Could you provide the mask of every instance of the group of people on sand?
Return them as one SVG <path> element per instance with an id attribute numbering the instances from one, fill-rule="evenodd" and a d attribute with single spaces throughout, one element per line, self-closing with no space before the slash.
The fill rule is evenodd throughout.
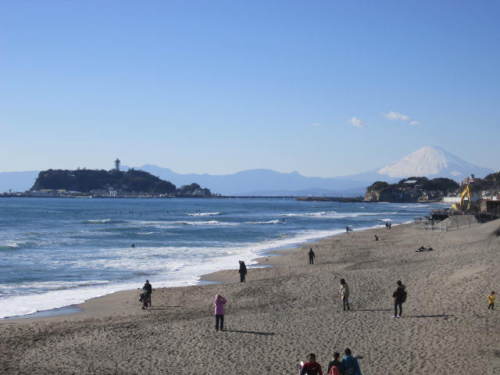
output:
<path id="1" fill-rule="evenodd" d="M 394 318 L 401 318 L 403 310 L 402 304 L 406 302 L 407 294 L 405 285 L 399 280 L 397 282 L 397 287 L 392 296 L 394 300 Z M 342 302 L 343 307 L 343 311 L 350 311 L 350 305 L 349 301 L 350 293 L 349 287 L 345 279 L 343 277 L 340 282 L 339 294 Z"/>
<path id="2" fill-rule="evenodd" d="M 398 279 L 397 283 L 397 287 L 392 296 L 394 300 L 394 318 L 399 318 L 402 316 L 403 308 L 403 303 L 406 303 L 407 293 L 406 288 L 402 281 Z M 343 311 L 351 311 L 350 301 L 349 303 L 350 293 L 349 286 L 344 278 L 340 278 L 340 284 L 339 293 L 342 303 Z M 314 260 L 316 256 L 312 248 L 311 247 L 308 253 L 309 257 L 309 263 L 314 265 Z M 493 296 L 493 307 L 494 305 L 494 292 L 492 292 Z M 490 297 L 487 298 L 490 300 Z"/>
<path id="3" fill-rule="evenodd" d="M 329 362 L 325 375 L 362 375 L 358 360 L 359 357 L 353 357 L 351 349 L 346 348 L 341 360 L 340 353 L 336 352 L 333 355 L 333 360 Z M 215 331 L 224 331 L 224 326 L 225 306 L 228 302 L 226 298 L 220 294 L 216 294 L 212 302 L 215 320 Z M 397 280 L 397 287 L 392 296 L 394 300 L 394 318 L 401 318 L 403 311 L 403 305 L 406 301 L 407 297 L 406 287 L 401 280 Z M 316 360 L 316 355 L 312 353 L 308 355 L 307 362 L 300 364 L 300 375 L 323 375 L 322 367 Z M 346 281 L 343 277 L 340 281 L 339 292 L 343 307 L 343 311 L 350 311 L 350 290 Z M 146 309 L 151 306 L 152 286 L 147 279 L 142 289 L 140 300 L 143 304 L 142 308 Z M 245 282 L 245 278 L 247 273 L 246 265 L 243 261 L 239 261 L 240 266 L 239 270 L 241 282 Z M 493 290 L 488 297 L 488 310 L 494 310 L 496 295 Z M 315 253 L 311 247 L 309 253 L 310 264 L 314 264 Z"/>
<path id="4" fill-rule="evenodd" d="M 215 323 L 215 327 L 216 331 L 224 331 L 224 307 L 227 302 L 227 299 L 221 295 L 217 294 L 213 300 Z M 140 301 L 142 304 L 142 309 L 144 310 L 151 306 L 152 286 L 147 279 L 142 289 L 142 293 L 140 295 Z"/>
<path id="5" fill-rule="evenodd" d="M 326 374 L 329 375 L 362 375 L 358 360 L 358 358 L 353 356 L 350 348 L 346 348 L 342 359 L 340 359 L 340 353 L 336 352 L 333 355 L 333 360 L 329 362 Z M 312 353 L 308 355 L 307 362 L 300 364 L 300 375 L 323 375 L 322 367 L 316 360 L 316 355 Z"/>

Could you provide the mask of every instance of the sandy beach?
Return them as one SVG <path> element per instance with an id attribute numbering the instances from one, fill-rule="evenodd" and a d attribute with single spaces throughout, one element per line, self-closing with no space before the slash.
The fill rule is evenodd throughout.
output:
<path id="1" fill-rule="evenodd" d="M 141 310 L 138 300 L 139 291 L 126 291 L 91 300 L 82 305 L 82 312 L 48 318 L 26 319 L 7 319 L 0 322 L 0 374 L 298 374 L 297 364 L 313 351 L 325 372 L 334 352 L 350 347 L 359 359 L 363 374 L 500 374 L 500 307 L 488 312 L 486 298 L 491 290 L 500 291 L 500 238 L 495 233 L 500 225 L 499 220 L 485 224 L 475 224 L 447 232 L 425 230 L 418 224 L 406 224 L 387 229 L 369 230 L 340 235 L 261 259 L 260 264 L 273 266 L 250 269 L 246 283 L 240 283 L 237 270 L 227 270 L 204 276 L 205 280 L 219 283 L 179 288 L 155 289 L 153 295 L 153 307 L 148 311 Z M 212 301 L 217 292 L 228 299 L 224 332 L 215 332 Z M 399 279 L 407 286 L 408 297 L 401 320 L 393 318 L 392 294 Z M 344 313 L 339 296 L 339 278 L 345 278 L 350 286 L 352 310 Z M 308 265 L 307 252 L 312 245 L 316 254 L 316 264 Z M 416 253 L 419 246 L 432 246 L 433 251 Z M 381 238 L 374 242 L 374 233 Z"/>

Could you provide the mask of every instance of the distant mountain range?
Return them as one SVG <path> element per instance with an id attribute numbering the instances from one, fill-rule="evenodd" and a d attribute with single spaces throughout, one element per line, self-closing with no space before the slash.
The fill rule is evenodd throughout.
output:
<path id="1" fill-rule="evenodd" d="M 141 169 L 179 186 L 190 184 L 194 182 L 208 188 L 214 193 L 239 196 L 281 196 L 285 195 L 302 196 L 314 195 L 319 196 L 350 196 L 363 195 L 367 186 L 378 180 L 393 182 L 405 177 L 422 176 L 431 178 L 438 177 L 446 177 L 459 181 L 472 173 L 481 178 L 494 171 L 474 165 L 455 156 L 438 147 L 426 146 L 396 162 L 382 168 L 364 173 L 347 176 L 327 178 L 303 176 L 297 172 L 283 173 L 265 169 L 246 170 L 232 174 L 222 175 L 198 174 L 179 174 L 168 168 L 164 168 L 153 165 L 144 165 L 134 169 Z M 0 191 L 24 191 L 30 189 L 36 178 L 38 171 L 28 172 L 6 172 L 0 173 Z"/>

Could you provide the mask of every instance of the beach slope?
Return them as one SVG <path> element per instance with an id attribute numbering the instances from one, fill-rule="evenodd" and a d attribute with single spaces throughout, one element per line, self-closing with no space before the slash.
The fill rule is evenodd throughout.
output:
<path id="1" fill-rule="evenodd" d="M 86 302 L 81 313 L 42 319 L 3 320 L 0 324 L 0 374 L 236 374 L 297 374 L 297 363 L 313 351 L 325 370 L 334 352 L 349 347 L 359 356 L 363 374 L 477 374 L 500 373 L 500 311 L 487 311 L 486 297 L 491 290 L 499 289 L 500 239 L 494 232 L 500 228 L 500 220 L 484 224 L 476 224 L 448 232 L 427 231 L 415 224 L 338 235 L 313 244 L 317 263 L 309 266 L 307 256 L 308 246 L 284 252 L 279 256 L 263 258 L 260 262 L 273 267 L 250 269 L 246 283 L 239 283 L 237 269 L 206 275 L 205 279 L 224 283 L 154 290 L 151 311 L 141 311 L 138 301 L 138 291 L 121 292 Z M 217 292 L 228 298 L 225 332 L 215 332 L 211 301 Z M 407 286 L 408 297 L 401 320 L 393 318 L 392 295 L 398 279 Z M 352 311 L 343 312 L 338 292 L 340 278 L 345 278 L 350 285 Z M 414 252 L 419 246 L 432 246 L 433 252 Z M 374 242 L 375 232 L 381 238 Z"/>

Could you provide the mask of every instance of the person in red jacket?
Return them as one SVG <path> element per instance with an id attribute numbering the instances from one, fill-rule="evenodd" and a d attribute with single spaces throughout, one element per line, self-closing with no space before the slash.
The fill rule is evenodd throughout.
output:
<path id="1" fill-rule="evenodd" d="M 301 370 L 300 375 L 323 375 L 322 369 L 320 364 L 316 362 L 316 357 L 314 353 L 312 353 L 308 355 L 308 362 L 306 362 L 303 366 Z"/>

